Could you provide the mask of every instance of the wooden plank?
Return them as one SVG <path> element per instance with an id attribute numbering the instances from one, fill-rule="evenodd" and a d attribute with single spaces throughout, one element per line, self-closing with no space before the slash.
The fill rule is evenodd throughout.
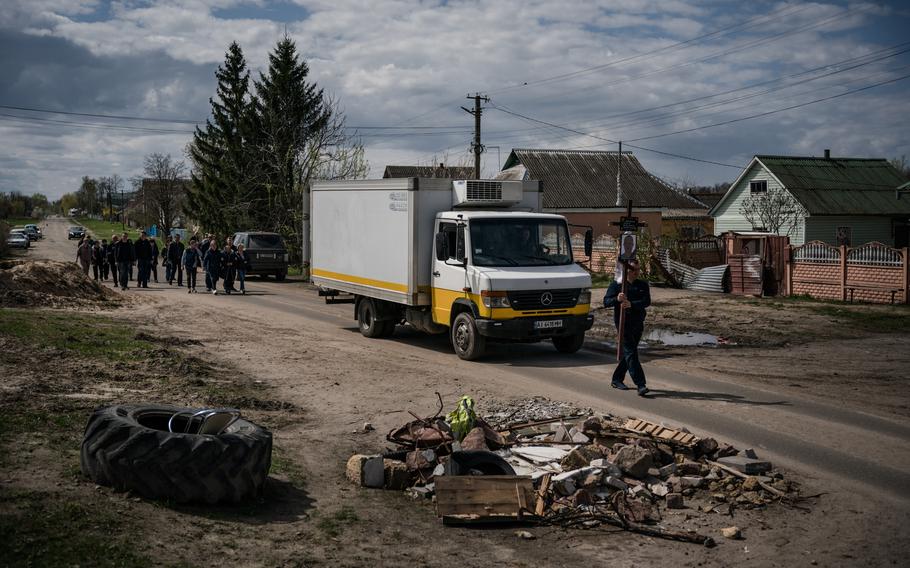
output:
<path id="1" fill-rule="evenodd" d="M 547 473 L 541 478 L 540 487 L 537 493 L 537 501 L 535 507 L 535 514 L 540 517 L 544 515 L 546 508 L 546 499 L 549 489 L 551 474 Z"/>
<path id="2" fill-rule="evenodd" d="M 495 516 L 505 516 L 518 519 L 525 513 L 531 512 L 530 505 L 535 499 L 533 483 L 530 477 L 522 476 L 440 476 L 435 481 L 437 515 L 441 517 L 454 516 L 475 516 L 479 518 Z"/>
<path id="3" fill-rule="evenodd" d="M 698 441 L 698 438 L 691 434 L 664 427 L 658 424 L 639 419 L 630 419 L 625 423 L 623 427 L 629 430 L 650 435 L 657 438 L 668 440 L 687 445 L 691 445 Z"/>

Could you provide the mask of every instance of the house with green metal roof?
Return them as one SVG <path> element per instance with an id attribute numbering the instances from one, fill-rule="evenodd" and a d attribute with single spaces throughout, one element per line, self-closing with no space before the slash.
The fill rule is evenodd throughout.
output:
<path id="1" fill-rule="evenodd" d="M 869 159 L 832 157 L 826 149 L 824 157 L 807 157 L 756 155 L 709 214 L 715 219 L 715 233 L 752 231 L 770 231 L 768 224 L 784 218 L 784 223 L 769 232 L 790 236 L 791 244 L 798 245 L 817 240 L 834 245 L 846 244 L 854 247 L 873 240 L 897 247 L 908 247 L 910 218 L 910 198 L 899 199 L 898 188 L 908 181 L 886 159 Z M 756 209 L 760 209 L 764 215 L 756 215 Z"/>

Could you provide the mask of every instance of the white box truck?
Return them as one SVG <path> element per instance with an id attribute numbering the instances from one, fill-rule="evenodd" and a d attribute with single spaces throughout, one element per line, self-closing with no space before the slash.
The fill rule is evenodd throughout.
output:
<path id="1" fill-rule="evenodd" d="M 461 359 L 473 360 L 483 355 L 487 341 L 526 342 L 550 340 L 560 352 L 573 353 L 582 347 L 585 333 L 592 325 L 590 275 L 574 262 L 569 228 L 563 216 L 540 213 L 541 197 L 538 181 L 463 180 L 411 178 L 314 183 L 311 194 L 312 280 L 330 302 L 342 293 L 350 294 L 361 333 L 368 337 L 390 336 L 399 323 L 430 333 L 449 333 L 454 350 Z M 591 229 L 585 233 L 585 247 L 590 249 Z"/>

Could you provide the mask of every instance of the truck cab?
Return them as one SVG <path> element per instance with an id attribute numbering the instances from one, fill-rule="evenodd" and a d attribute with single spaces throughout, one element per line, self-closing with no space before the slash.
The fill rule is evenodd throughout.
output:
<path id="1" fill-rule="evenodd" d="M 583 345 L 585 332 L 592 326 L 590 276 L 586 271 L 574 263 L 571 239 L 565 219 L 557 215 L 535 213 L 482 211 L 462 212 L 451 211 L 437 214 L 434 265 L 432 275 L 432 322 L 449 328 L 453 347 L 457 354 L 464 359 L 475 359 L 483 353 L 487 340 L 525 342 L 551 339 L 559 352 L 576 352 Z"/>

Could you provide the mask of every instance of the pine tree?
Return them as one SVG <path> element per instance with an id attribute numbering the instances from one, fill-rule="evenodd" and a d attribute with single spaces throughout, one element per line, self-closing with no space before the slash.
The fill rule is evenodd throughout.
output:
<path id="1" fill-rule="evenodd" d="M 307 81 L 309 69 L 306 63 L 299 58 L 295 43 L 287 37 L 279 42 L 269 57 L 268 73 L 261 73 L 255 84 L 256 96 L 254 96 L 256 144 L 259 191 L 255 212 L 263 224 L 268 223 L 276 230 L 283 233 L 291 242 L 291 250 L 298 250 L 301 194 L 304 190 L 301 173 L 301 164 L 308 149 L 308 142 L 324 130 L 332 115 L 331 110 L 324 99 L 323 91 Z"/>
<path id="2" fill-rule="evenodd" d="M 230 45 L 224 62 L 215 73 L 218 82 L 215 99 L 210 99 L 212 115 L 203 128 L 197 128 L 188 152 L 193 163 L 192 179 L 187 201 L 186 214 L 201 224 L 204 230 L 222 234 L 228 234 L 244 228 L 252 228 L 250 210 L 251 194 L 255 191 L 250 164 L 252 157 L 249 134 L 252 123 L 249 87 L 249 72 L 240 46 L 235 42 Z"/>

